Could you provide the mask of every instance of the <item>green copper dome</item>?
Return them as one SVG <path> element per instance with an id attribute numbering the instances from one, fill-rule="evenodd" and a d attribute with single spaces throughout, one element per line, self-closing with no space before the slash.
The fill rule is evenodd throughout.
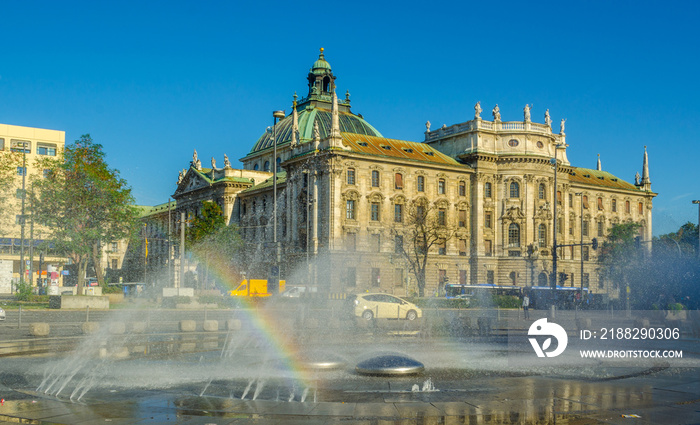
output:
<path id="1" fill-rule="evenodd" d="M 320 138 L 324 139 L 330 134 L 331 122 L 331 110 L 319 107 L 310 107 L 298 112 L 299 138 L 299 143 L 305 143 L 313 141 L 313 133 L 314 121 L 318 121 Z M 350 112 L 339 112 L 339 124 L 341 132 L 352 133 L 380 137 L 384 137 L 376 129 L 361 117 Z M 278 148 L 282 145 L 287 144 L 292 140 L 292 117 L 291 113 L 277 123 L 276 132 L 277 132 Z M 273 147 L 273 141 L 272 134 L 265 132 L 258 140 L 250 152 L 252 154 Z"/>
<path id="2" fill-rule="evenodd" d="M 313 73 L 313 71 L 318 70 L 331 70 L 331 66 L 330 65 L 325 59 L 323 51 L 325 49 L 321 48 L 320 51 L 319 57 L 314 63 L 310 71 Z"/>

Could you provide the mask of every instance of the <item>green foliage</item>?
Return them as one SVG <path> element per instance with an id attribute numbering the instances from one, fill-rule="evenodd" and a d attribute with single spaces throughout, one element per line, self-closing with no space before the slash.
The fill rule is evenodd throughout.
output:
<path id="1" fill-rule="evenodd" d="M 121 285 L 110 285 L 104 284 L 106 285 L 102 285 L 102 293 L 104 294 L 108 294 L 123 293 L 123 286 Z"/>
<path id="2" fill-rule="evenodd" d="M 173 297 L 169 297 L 163 298 L 162 303 L 162 308 L 175 308 L 177 304 L 192 304 L 192 298 L 187 296 L 175 296 Z"/>
<path id="3" fill-rule="evenodd" d="M 219 295 L 214 295 L 208 294 L 210 295 L 202 295 L 197 298 L 197 302 L 201 304 L 219 304 L 223 297 Z"/>
<path id="4" fill-rule="evenodd" d="M 19 301 L 29 301 L 32 296 L 32 288 L 31 284 L 27 282 L 22 281 L 16 285 L 15 299 Z"/>
<path id="5" fill-rule="evenodd" d="M 204 201 L 202 204 L 201 214 L 193 218 L 187 231 L 187 241 L 191 247 L 204 242 L 209 236 L 213 235 L 226 226 L 225 218 L 221 209 L 218 204 L 210 201 Z"/>
<path id="6" fill-rule="evenodd" d="M 130 235 L 137 227 L 137 210 L 134 206 L 130 188 L 117 170 L 108 168 L 101 145 L 93 142 L 89 135 L 83 135 L 80 139 L 69 145 L 55 158 L 47 157 L 37 160 L 37 169 L 50 170 L 46 178 L 33 178 L 32 211 L 35 222 L 46 227 L 50 233 L 44 238 L 52 241 L 58 253 L 69 257 L 79 266 L 78 286 L 82 286 L 88 259 L 92 259 L 94 264 L 100 264 L 100 243 L 122 239 Z"/>

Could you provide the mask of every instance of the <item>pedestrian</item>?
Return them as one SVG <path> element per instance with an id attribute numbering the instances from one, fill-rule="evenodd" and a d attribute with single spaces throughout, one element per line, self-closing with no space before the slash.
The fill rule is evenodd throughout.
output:
<path id="1" fill-rule="evenodd" d="M 529 298 L 527 294 L 524 294 L 522 305 L 524 313 L 524 317 L 525 319 L 529 319 L 529 302 L 530 302 Z"/>

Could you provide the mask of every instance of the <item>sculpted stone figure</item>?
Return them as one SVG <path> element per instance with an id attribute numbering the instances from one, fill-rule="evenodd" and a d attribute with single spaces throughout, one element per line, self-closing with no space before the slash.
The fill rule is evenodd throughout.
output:
<path id="1" fill-rule="evenodd" d="M 525 108 L 524 109 L 524 121 L 528 122 L 529 121 L 531 120 L 531 116 L 529 104 L 526 104 Z"/>
<path id="2" fill-rule="evenodd" d="M 560 125 L 560 133 L 563 134 L 565 133 L 565 123 L 566 119 L 562 119 Z"/>
<path id="3" fill-rule="evenodd" d="M 426 127 L 426 132 L 430 132 L 431 125 L 430 121 L 427 121 L 425 125 Z"/>
<path id="4" fill-rule="evenodd" d="M 216 168 L 216 161 L 214 157 L 212 157 L 211 160 L 211 168 L 214 169 Z"/>
<path id="5" fill-rule="evenodd" d="M 482 109 L 480 105 L 480 101 L 479 101 L 475 104 L 474 109 L 475 111 L 474 118 L 479 120 Z"/>
<path id="6" fill-rule="evenodd" d="M 232 167 L 229 159 L 227 155 L 225 153 L 224 156 L 224 166 L 230 168 Z"/>
<path id="7" fill-rule="evenodd" d="M 552 121 L 549 113 L 549 109 L 547 109 L 545 113 L 545 124 L 550 127 L 551 127 L 551 125 Z"/>
<path id="8" fill-rule="evenodd" d="M 494 118 L 495 121 L 499 121 L 501 120 L 501 116 L 500 111 L 498 104 L 497 103 L 493 109 L 492 114 Z"/>
<path id="9" fill-rule="evenodd" d="M 640 185 L 641 176 L 640 175 L 638 171 L 635 176 L 635 185 Z"/>
<path id="10" fill-rule="evenodd" d="M 183 172 L 185 171 L 181 170 L 179 172 L 179 176 L 177 182 L 178 186 L 181 183 L 184 178 L 185 173 Z"/>
<path id="11" fill-rule="evenodd" d="M 198 155 L 196 149 L 194 149 L 192 164 L 196 170 L 201 170 L 201 162 L 198 158 Z"/>

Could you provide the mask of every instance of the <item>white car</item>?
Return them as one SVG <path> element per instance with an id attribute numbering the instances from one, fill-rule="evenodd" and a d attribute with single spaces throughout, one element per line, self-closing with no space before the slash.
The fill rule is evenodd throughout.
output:
<path id="1" fill-rule="evenodd" d="M 381 293 L 356 294 L 352 300 L 354 307 L 354 315 L 369 321 L 376 318 L 385 319 L 406 319 L 410 321 L 422 317 L 422 310 L 414 304 L 395 296 Z"/>
<path id="2" fill-rule="evenodd" d="M 5 309 L 0 308 L 0 320 L 5 320 L 6 318 L 6 314 L 4 310 Z"/>

